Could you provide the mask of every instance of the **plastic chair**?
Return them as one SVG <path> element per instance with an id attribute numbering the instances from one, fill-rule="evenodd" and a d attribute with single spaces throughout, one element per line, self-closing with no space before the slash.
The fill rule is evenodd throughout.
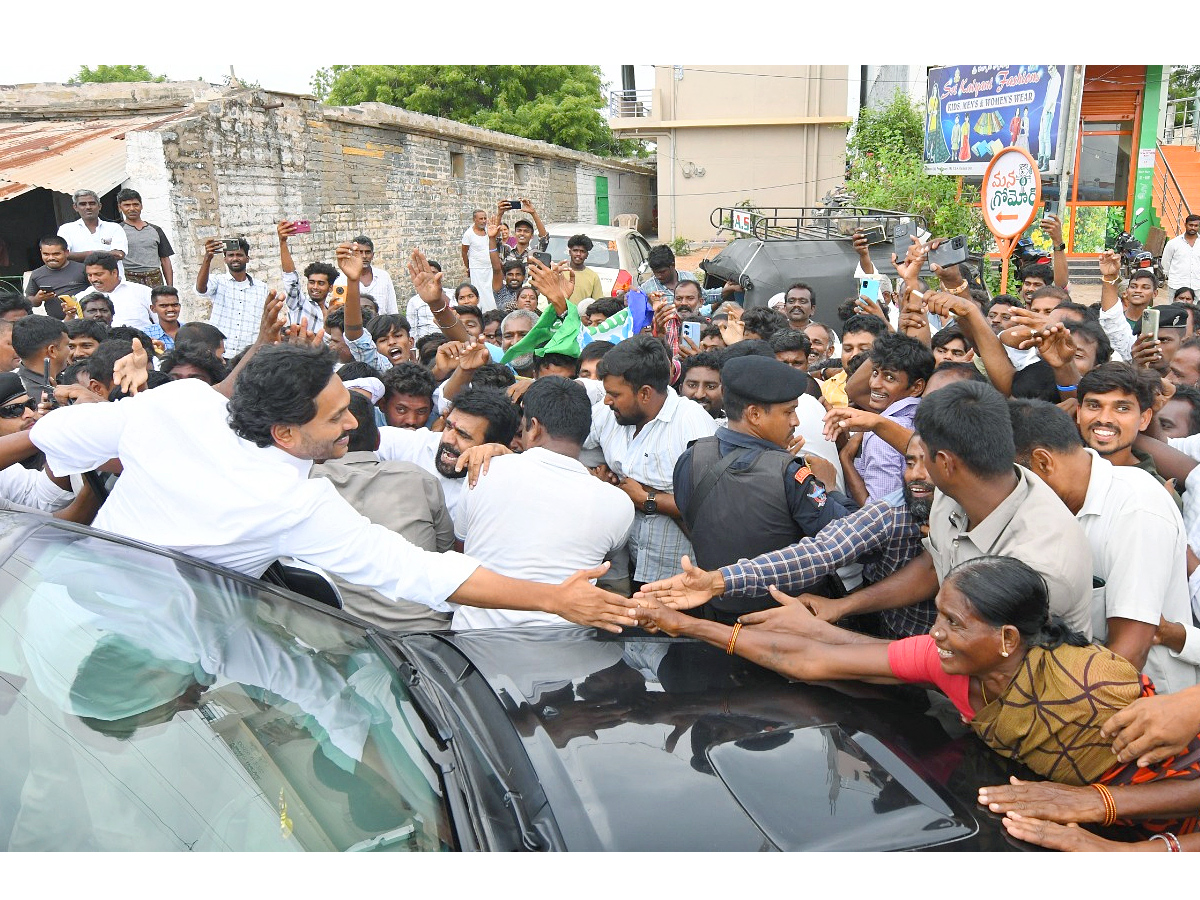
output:
<path id="1" fill-rule="evenodd" d="M 638 226 L 638 222 L 639 218 L 637 214 L 620 214 L 613 221 L 613 226 L 624 228 L 630 228 L 636 230 Z"/>

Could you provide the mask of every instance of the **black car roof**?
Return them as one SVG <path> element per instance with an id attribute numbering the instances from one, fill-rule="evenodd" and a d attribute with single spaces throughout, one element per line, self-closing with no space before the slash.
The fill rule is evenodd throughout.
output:
<path id="1" fill-rule="evenodd" d="M 643 636 L 598 636 L 593 630 L 570 627 L 490 630 L 400 638 L 401 647 L 468 660 L 472 671 L 445 665 L 460 681 L 474 674 L 486 680 L 523 745 L 567 848 L 587 850 L 753 850 L 1012 849 L 995 816 L 974 804 L 978 786 L 1005 782 L 1011 768 L 961 727 L 952 737 L 937 716 L 929 713 L 926 691 L 848 684 L 840 688 L 792 683 L 755 665 L 699 643 Z"/>

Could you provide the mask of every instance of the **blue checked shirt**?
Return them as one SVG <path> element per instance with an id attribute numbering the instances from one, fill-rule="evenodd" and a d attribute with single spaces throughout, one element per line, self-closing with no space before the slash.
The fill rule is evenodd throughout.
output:
<path id="1" fill-rule="evenodd" d="M 801 593 L 841 567 L 854 562 L 862 562 L 866 580 L 873 584 L 896 572 L 922 551 L 920 528 L 907 508 L 902 491 L 897 491 L 831 522 L 814 537 L 804 538 L 792 545 L 720 569 L 726 585 L 725 596 L 752 597 L 767 594 L 769 584 L 790 595 Z M 884 611 L 881 615 L 886 630 L 896 638 L 927 633 L 937 615 L 931 600 L 914 606 Z"/>

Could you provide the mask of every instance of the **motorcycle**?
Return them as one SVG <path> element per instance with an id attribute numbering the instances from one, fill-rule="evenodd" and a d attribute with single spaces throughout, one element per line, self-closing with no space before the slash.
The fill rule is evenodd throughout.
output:
<path id="1" fill-rule="evenodd" d="M 1136 271 L 1151 270 L 1160 284 L 1165 280 L 1161 265 L 1161 260 L 1145 249 L 1141 242 L 1134 237 L 1130 231 L 1123 231 L 1116 239 L 1112 248 L 1121 258 L 1123 279 L 1128 280 Z M 1135 219 L 1132 226 L 1134 231 L 1149 221 L 1143 218 L 1139 219 L 1145 212 L 1144 208 L 1138 208 L 1135 212 Z"/>

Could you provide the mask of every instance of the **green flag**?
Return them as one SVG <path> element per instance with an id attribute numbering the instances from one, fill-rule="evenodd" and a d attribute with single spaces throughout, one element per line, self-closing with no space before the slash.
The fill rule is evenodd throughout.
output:
<path id="1" fill-rule="evenodd" d="M 579 336 L 582 324 L 576 303 L 567 301 L 567 310 L 563 317 L 559 318 L 553 305 L 547 306 L 534 326 L 524 338 L 504 353 L 501 362 L 506 363 L 523 354 L 533 353 L 538 356 L 543 356 L 547 353 L 556 353 L 578 358 L 580 353 Z"/>

